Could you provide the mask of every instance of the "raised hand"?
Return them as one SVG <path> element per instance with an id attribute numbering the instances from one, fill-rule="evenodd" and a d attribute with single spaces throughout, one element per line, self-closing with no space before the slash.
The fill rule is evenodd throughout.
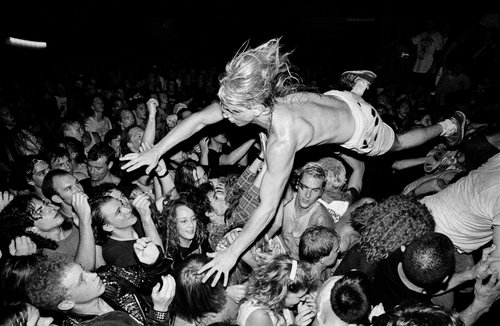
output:
<path id="1" fill-rule="evenodd" d="M 2 191 L 4 192 L 0 192 L 0 212 L 3 210 L 14 197 L 11 193 L 7 191 Z"/>
<path id="2" fill-rule="evenodd" d="M 238 258 L 229 251 L 229 249 L 225 249 L 215 253 L 207 253 L 207 256 L 213 259 L 202 267 L 198 272 L 200 274 L 206 271 L 208 271 L 201 282 L 205 282 L 214 274 L 215 274 L 214 278 L 211 284 L 212 288 L 216 285 L 222 275 L 224 275 L 224 280 L 223 285 L 227 286 L 228 281 L 229 273 L 236 263 Z"/>
<path id="3" fill-rule="evenodd" d="M 297 307 L 297 315 L 295 316 L 295 320 L 294 324 L 298 326 L 306 326 L 312 323 L 312 322 L 316 316 L 316 312 L 311 309 L 307 303 L 303 302 L 299 302 L 298 306 Z"/>
<path id="4" fill-rule="evenodd" d="M 86 223 L 91 223 L 91 210 L 90 206 L 88 202 L 88 197 L 85 193 L 81 192 L 78 192 L 72 195 L 72 206 L 79 218 L 80 222 L 81 223 L 85 224 Z"/>
<path id="5" fill-rule="evenodd" d="M 150 238 L 145 237 L 137 239 L 135 244 L 133 245 L 135 253 L 138 258 L 140 262 L 146 265 L 152 265 L 158 258 L 161 253 L 157 246 L 152 242 Z"/>
<path id="6" fill-rule="evenodd" d="M 17 237 L 10 242 L 9 247 L 9 251 L 12 256 L 27 256 L 36 253 L 37 247 L 35 243 L 27 236 L 19 236 L 21 237 Z"/>
<path id="7" fill-rule="evenodd" d="M 120 158 L 121 161 L 130 161 L 120 168 L 128 172 L 133 171 L 143 166 L 147 166 L 146 174 L 148 174 L 156 167 L 161 156 L 159 152 L 154 147 L 150 149 L 140 153 L 130 153 Z"/>
<path id="8" fill-rule="evenodd" d="M 141 218 L 151 216 L 151 211 L 150 207 L 151 203 L 150 198 L 147 194 L 141 193 L 133 200 L 132 205 L 134 207 L 135 207 Z"/>
<path id="9" fill-rule="evenodd" d="M 156 110 L 159 105 L 159 101 L 154 98 L 150 98 L 146 104 L 147 104 L 148 111 L 150 116 L 155 116 L 156 114 Z"/>
<path id="10" fill-rule="evenodd" d="M 153 308 L 158 311 L 164 312 L 168 311 L 168 308 L 173 300 L 175 293 L 176 284 L 174 279 L 171 275 L 161 276 L 161 283 L 158 283 L 153 287 L 151 296 L 153 303 Z"/>

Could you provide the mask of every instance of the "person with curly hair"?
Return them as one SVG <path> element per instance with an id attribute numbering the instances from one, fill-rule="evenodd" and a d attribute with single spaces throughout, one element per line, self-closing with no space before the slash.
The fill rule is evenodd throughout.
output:
<path id="1" fill-rule="evenodd" d="M 360 241 L 348 250 L 333 275 L 343 275 L 352 268 L 365 272 L 372 281 L 377 264 L 388 257 L 391 253 L 403 245 L 407 245 L 414 239 L 429 233 L 434 232 L 435 224 L 434 220 L 428 209 L 421 203 L 415 199 L 400 195 L 394 195 L 378 203 L 370 203 L 363 205 L 356 210 L 351 217 L 351 225 L 360 231 Z"/>
<path id="2" fill-rule="evenodd" d="M 451 118 L 430 127 L 412 130 L 405 134 L 396 135 L 393 129 L 384 123 L 375 109 L 360 97 L 377 77 L 372 71 L 350 71 L 342 74 L 342 80 L 352 91 L 330 91 L 324 94 L 317 92 L 307 92 L 293 72 L 288 58 L 291 53 L 281 53 L 281 41 L 278 37 L 252 49 L 243 49 L 226 65 L 225 74 L 221 77 L 218 95 L 220 102 L 214 102 L 204 109 L 195 113 L 178 125 L 151 149 L 145 152 L 126 155 L 121 160 L 129 161 L 121 168 L 130 171 L 146 165 L 148 173 L 156 166 L 161 156 L 173 147 L 196 133 L 206 126 L 226 119 L 238 126 L 256 125 L 268 132 L 266 159 L 268 166 L 260 191 L 261 203 L 249 220 L 236 240 L 230 247 L 218 253 L 201 271 L 208 269 L 207 280 L 212 274 L 223 275 L 227 284 L 228 274 L 239 258 L 273 219 L 278 209 L 290 175 L 292 171 L 296 152 L 307 147 L 326 144 L 336 144 L 370 156 L 378 156 L 390 151 L 395 151 L 417 146 L 441 135 L 448 137 L 450 145 L 456 145 L 462 140 L 466 119 L 463 113 L 455 113 Z M 157 101 L 151 105 L 159 106 Z"/>
<path id="3" fill-rule="evenodd" d="M 312 296 L 308 293 L 316 283 L 316 276 L 309 263 L 295 260 L 285 253 L 277 256 L 271 256 L 267 262 L 252 271 L 247 284 L 245 301 L 240 306 L 238 316 L 238 323 L 242 326 L 260 325 L 265 326 L 283 326 L 289 324 L 300 326 L 310 325 L 316 314 L 316 305 Z M 293 316 L 290 309 L 297 307 L 297 315 Z"/>
<path id="4" fill-rule="evenodd" d="M 203 209 L 199 208 L 197 203 L 191 200 L 183 193 L 180 197 L 169 202 L 167 206 L 162 213 L 159 232 L 164 242 L 165 252 L 159 248 L 155 252 L 155 257 L 149 263 L 142 263 L 142 265 L 148 273 L 155 276 L 169 274 L 179 266 L 179 264 L 192 254 L 205 254 L 213 251 L 209 244 L 205 225 L 200 221 L 204 218 Z"/>

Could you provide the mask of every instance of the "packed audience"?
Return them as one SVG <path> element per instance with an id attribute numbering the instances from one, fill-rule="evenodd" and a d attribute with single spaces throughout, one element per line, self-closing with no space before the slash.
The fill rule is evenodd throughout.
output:
<path id="1" fill-rule="evenodd" d="M 415 147 L 378 156 L 366 156 L 339 146 L 312 146 L 295 153 L 293 168 L 273 221 L 262 231 L 226 276 L 210 273 L 207 267 L 215 254 L 225 250 L 233 243 L 261 202 L 260 189 L 267 171 L 266 131 L 254 125 L 237 128 L 226 120 L 205 127 L 163 154 L 156 165 L 127 171 L 125 155 L 145 153 L 203 109 L 219 101 L 219 67 L 189 68 L 158 62 L 150 69 L 137 71 L 125 64 L 117 70 L 76 69 L 62 79 L 43 79 L 38 88 L 3 86 L 0 90 L 1 173 L 0 214 L 0 325 L 238 325 L 242 326 L 321 325 L 421 325 L 484 325 L 498 313 L 500 290 L 500 103 L 496 95 L 500 88 L 500 50 L 498 14 L 495 19 L 487 15 L 475 26 L 457 26 L 430 18 L 421 34 L 392 42 L 362 97 L 398 136 L 443 122 L 458 112 L 466 118 L 459 130 L 459 140 L 451 143 L 441 135 Z M 336 72 L 331 76 L 303 74 L 302 86 L 319 94 L 334 88 L 351 91 Z"/>

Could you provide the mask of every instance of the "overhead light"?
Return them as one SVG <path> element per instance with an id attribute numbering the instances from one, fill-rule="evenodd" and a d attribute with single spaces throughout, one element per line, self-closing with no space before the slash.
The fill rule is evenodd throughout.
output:
<path id="1" fill-rule="evenodd" d="M 17 38 L 9 37 L 6 42 L 9 45 L 20 47 L 31 48 L 37 48 L 39 49 L 48 47 L 46 42 L 33 41 L 21 39 Z"/>

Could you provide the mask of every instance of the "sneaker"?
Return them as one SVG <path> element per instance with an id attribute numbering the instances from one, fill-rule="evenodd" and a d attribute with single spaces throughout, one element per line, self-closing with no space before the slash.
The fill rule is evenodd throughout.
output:
<path id="1" fill-rule="evenodd" d="M 459 111 L 455 111 L 451 116 L 450 118 L 451 122 L 455 124 L 457 126 L 457 130 L 453 133 L 447 137 L 445 137 L 445 143 L 447 148 L 450 149 L 455 147 L 459 145 L 462 140 L 463 140 L 465 132 L 467 120 L 465 115 L 463 112 Z"/>
<path id="2" fill-rule="evenodd" d="M 340 83 L 344 85 L 349 88 L 352 88 L 356 83 L 358 78 L 365 80 L 368 84 L 369 87 L 374 81 L 377 76 L 376 74 L 371 71 L 365 70 L 360 70 L 358 71 L 347 71 L 343 73 L 342 74 L 340 78 Z"/>

